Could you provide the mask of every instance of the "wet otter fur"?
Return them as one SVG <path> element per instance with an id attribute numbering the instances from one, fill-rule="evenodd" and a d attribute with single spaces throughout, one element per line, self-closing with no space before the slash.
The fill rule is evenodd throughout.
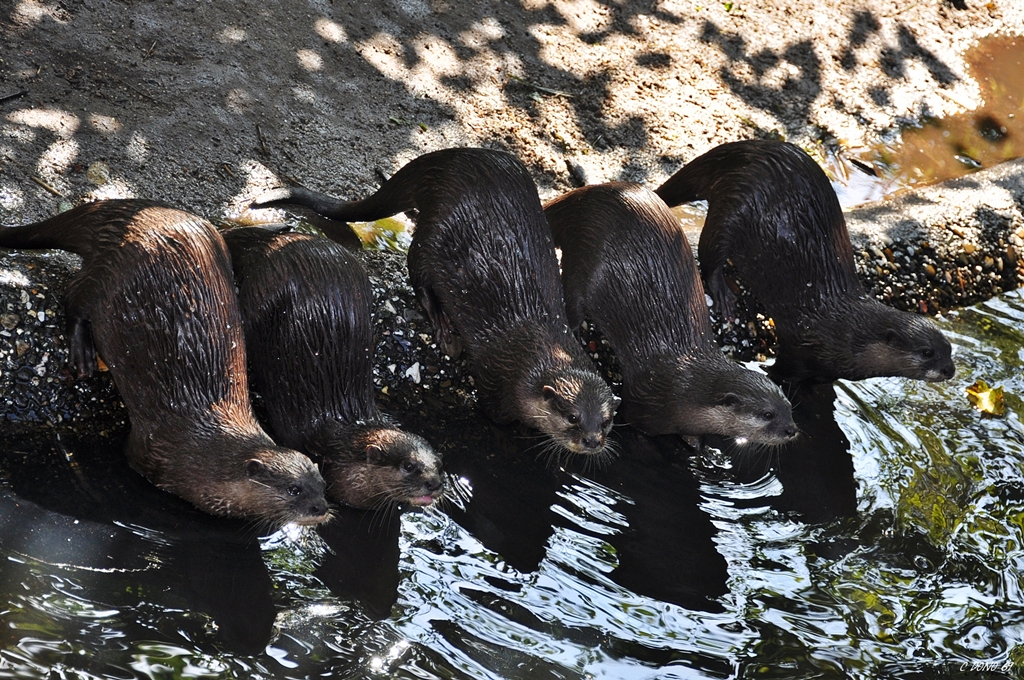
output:
<path id="1" fill-rule="evenodd" d="M 724 274 L 726 263 L 733 263 L 738 276 L 773 319 L 780 346 L 772 374 L 787 381 L 829 382 L 840 378 L 855 380 L 878 376 L 900 376 L 930 381 L 948 380 L 954 373 L 950 343 L 928 318 L 888 307 L 867 294 L 857 276 L 852 247 L 838 199 L 823 171 L 809 156 L 791 143 L 763 140 L 747 140 L 721 145 L 690 162 L 655 191 L 670 206 L 705 198 L 710 206 L 697 248 L 706 288 L 726 318 L 732 316 L 735 299 Z"/>
<path id="2" fill-rule="evenodd" d="M 354 508 L 389 507 L 395 505 L 428 506 L 441 496 L 445 485 L 440 457 L 423 438 L 402 430 L 376 406 L 372 379 L 372 290 L 363 265 L 341 245 L 319 236 L 260 228 L 238 228 L 223 233 L 231 253 L 250 362 L 249 369 L 254 390 L 263 397 L 273 435 L 279 443 L 302 451 L 321 464 L 329 498 Z"/>
<path id="3" fill-rule="evenodd" d="M 594 321 L 615 352 L 622 369 L 622 418 L 649 434 L 678 434 L 691 437 L 712 434 L 758 444 L 781 444 L 796 436 L 790 405 L 779 388 L 764 375 L 744 369 L 727 359 L 715 344 L 704 293 L 692 251 L 678 221 L 661 199 L 638 183 L 613 183 L 576 189 L 548 203 L 544 209 L 557 246 L 561 248 L 562 277 L 570 326 L 576 329 L 583 320 Z"/>
<path id="4" fill-rule="evenodd" d="M 84 263 L 68 284 L 64 299 L 71 368 L 81 377 L 90 375 L 97 369 L 97 353 L 106 363 L 128 411 L 131 425 L 125 451 L 132 467 L 160 487 L 215 515 L 253 517 L 275 526 L 287 523 L 316 524 L 328 518 L 323 479 L 310 459 L 296 451 L 276 446 L 257 423 L 250 407 L 244 343 L 227 248 L 212 225 L 199 217 L 150 200 L 109 200 L 87 204 L 34 224 L 0 229 L 0 246 L 33 249 L 58 248 L 80 254 Z"/>
<path id="5" fill-rule="evenodd" d="M 367 221 L 417 209 L 416 227 L 408 257 L 411 284 L 434 325 L 441 348 L 455 357 L 464 346 L 482 407 L 497 422 L 519 421 L 546 434 L 554 445 L 549 452 L 598 455 L 607 453 L 606 440 L 618 401 L 567 327 L 556 253 L 535 186 L 523 164 L 508 153 L 484 149 L 448 149 L 422 155 L 407 164 L 370 197 L 346 203 L 302 188 L 284 189 L 262 198 L 254 207 L 300 204 L 334 220 Z"/>

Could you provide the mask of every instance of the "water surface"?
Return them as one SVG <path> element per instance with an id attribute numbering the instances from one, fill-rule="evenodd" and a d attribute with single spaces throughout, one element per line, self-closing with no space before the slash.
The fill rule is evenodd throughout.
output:
<path id="1" fill-rule="evenodd" d="M 606 470 L 554 469 L 535 457 L 537 440 L 522 430 L 494 426 L 473 413 L 453 413 L 426 401 L 421 411 L 398 415 L 437 444 L 465 498 L 441 512 L 378 515 L 350 512 L 319 532 L 261 534 L 257 526 L 207 517 L 150 485 L 127 468 L 116 439 L 82 442 L 46 437 L 9 446 L 0 460 L 0 677 L 21 678 L 830 678 L 1024 678 L 1024 401 L 1024 298 L 1013 292 L 942 321 L 955 346 L 957 377 L 941 385 L 886 378 L 824 386 L 792 395 L 803 437 L 777 452 L 691 451 L 675 438 L 649 438 L 619 427 L 620 460 Z M 968 404 L 964 389 L 977 378 L 1005 387 L 1008 409 L 1004 418 L 985 417 Z"/>

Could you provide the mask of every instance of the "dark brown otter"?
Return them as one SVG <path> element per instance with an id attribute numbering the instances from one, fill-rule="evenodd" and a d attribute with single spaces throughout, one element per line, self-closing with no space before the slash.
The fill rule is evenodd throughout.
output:
<path id="1" fill-rule="evenodd" d="M 762 140 L 748 140 L 721 145 L 690 162 L 656 190 L 669 206 L 706 198 L 709 212 L 697 248 L 706 288 L 726 318 L 732 315 L 735 298 L 723 272 L 727 263 L 733 263 L 736 273 L 773 319 L 780 344 L 773 374 L 790 381 L 828 382 L 841 378 L 856 380 L 876 376 L 901 376 L 930 381 L 946 380 L 954 375 L 950 343 L 928 318 L 890 308 L 867 294 L 857 276 L 852 247 L 838 199 L 822 169 L 805 153 L 790 143 Z"/>
<path id="2" fill-rule="evenodd" d="M 450 149 L 421 155 L 403 167 L 373 195 L 361 201 L 344 202 L 297 187 L 276 192 L 256 205 L 302 205 L 334 220 L 373 220 L 416 208 L 416 228 L 408 257 L 411 283 L 436 330 L 440 346 L 455 357 L 464 345 L 483 409 L 497 422 L 520 421 L 549 435 L 555 447 L 572 453 L 603 454 L 618 401 L 567 327 L 557 259 L 536 188 L 523 164 L 507 153 L 483 149 Z"/>
<path id="3" fill-rule="evenodd" d="M 273 525 L 318 523 L 328 518 L 323 479 L 310 459 L 296 451 L 276 446 L 259 426 L 250 407 L 243 336 L 227 247 L 210 222 L 162 204 L 142 200 L 110 200 L 87 204 L 38 223 L 0 229 L 0 246 L 36 249 L 60 248 L 82 255 L 84 265 L 68 284 L 64 301 L 71 367 L 81 376 L 90 376 L 97 368 L 97 354 L 107 364 L 132 422 L 125 451 L 132 466 L 156 485 L 183 498 L 212 515 L 256 517 Z"/>
<path id="4" fill-rule="evenodd" d="M 368 277 L 361 263 L 336 242 L 311 234 L 283 233 L 261 228 L 239 228 L 223 234 L 231 252 L 250 361 L 250 373 L 254 390 L 262 395 L 275 441 L 306 453 L 321 463 L 329 497 L 358 509 L 394 504 L 431 505 L 444 491 L 441 457 L 419 436 L 403 431 L 376 406 L 372 379 L 372 292 Z"/>
<path id="5" fill-rule="evenodd" d="M 545 205 L 544 211 L 561 252 L 562 277 L 570 326 L 576 329 L 584 319 L 594 322 L 612 347 L 622 368 L 623 419 L 650 434 L 719 435 L 744 443 L 781 444 L 796 436 L 790 405 L 778 387 L 762 374 L 744 369 L 726 358 L 715 343 L 703 289 L 689 242 L 674 215 L 656 194 L 636 183 L 613 183 L 576 189 Z"/>

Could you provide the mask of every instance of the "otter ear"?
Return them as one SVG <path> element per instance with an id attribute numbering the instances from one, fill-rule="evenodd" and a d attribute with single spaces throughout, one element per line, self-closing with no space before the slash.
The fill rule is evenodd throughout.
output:
<path id="1" fill-rule="evenodd" d="M 386 462 L 386 457 L 383 449 L 376 445 L 371 444 L 367 446 L 365 450 L 367 462 L 373 465 L 384 465 Z"/>
<path id="2" fill-rule="evenodd" d="M 730 393 L 725 393 L 719 401 L 719 405 L 727 407 L 734 407 L 740 403 L 740 398 L 736 394 Z"/>
<path id="3" fill-rule="evenodd" d="M 266 467 L 264 463 L 257 459 L 248 459 L 245 464 L 245 470 L 247 477 L 252 478 L 261 475 L 266 471 Z"/>
<path id="4" fill-rule="evenodd" d="M 545 400 L 561 413 L 564 413 L 572 409 L 572 404 L 553 387 L 545 384 L 542 389 L 542 393 Z"/>

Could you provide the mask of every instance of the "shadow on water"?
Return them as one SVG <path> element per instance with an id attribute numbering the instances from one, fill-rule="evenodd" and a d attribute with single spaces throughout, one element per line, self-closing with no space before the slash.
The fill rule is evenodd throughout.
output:
<path id="1" fill-rule="evenodd" d="M 900 143 L 890 147 L 882 146 L 876 148 L 874 161 L 892 176 L 892 180 L 906 186 L 932 183 L 961 176 L 978 169 L 1021 156 L 1024 152 L 1024 67 L 1024 38 L 998 35 L 983 39 L 965 54 L 971 74 L 979 86 L 983 105 L 974 110 L 940 119 L 924 117 L 919 126 L 903 128 Z"/>

